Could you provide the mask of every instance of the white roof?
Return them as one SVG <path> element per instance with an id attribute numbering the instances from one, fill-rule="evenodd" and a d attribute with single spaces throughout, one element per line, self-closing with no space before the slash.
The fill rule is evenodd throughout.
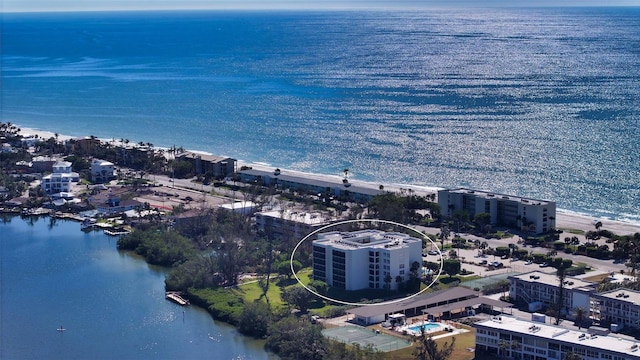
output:
<path id="1" fill-rule="evenodd" d="M 114 164 L 110 162 L 105 160 L 95 159 L 92 161 L 92 165 L 107 166 L 114 166 Z"/>
<path id="2" fill-rule="evenodd" d="M 250 201 L 238 201 L 236 202 L 232 202 L 234 203 L 220 205 L 220 207 L 226 209 L 230 210 L 251 209 L 256 206 L 256 204 Z"/>
<path id="3" fill-rule="evenodd" d="M 344 249 L 365 248 L 394 249 L 407 247 L 409 243 L 422 242 L 420 239 L 415 238 L 403 233 L 387 232 L 369 229 L 370 230 L 364 230 L 349 232 L 338 232 L 336 231 L 318 234 L 318 239 L 313 241 L 314 244 L 325 244 L 335 248 Z"/>
<path id="4" fill-rule="evenodd" d="M 474 325 L 478 327 L 495 329 L 502 332 L 507 331 L 555 341 L 567 343 L 604 350 L 621 353 L 626 357 L 640 358 L 640 342 L 612 335 L 592 335 L 585 331 L 572 330 L 553 325 L 517 319 L 509 316 L 498 316 L 490 319 L 478 322 Z M 631 351 L 634 344 L 636 351 Z"/>
<path id="5" fill-rule="evenodd" d="M 551 286 L 558 286 L 559 283 L 556 275 L 552 273 L 546 273 L 539 271 L 533 271 L 531 272 L 525 273 L 513 276 L 510 276 L 510 278 L 517 279 L 524 282 L 543 284 Z M 566 277 L 564 287 L 566 289 L 571 289 L 586 288 L 593 287 L 595 283 L 583 280 L 573 277 Z"/>
<path id="6" fill-rule="evenodd" d="M 640 292 L 624 288 L 598 294 L 598 296 L 615 300 L 623 302 L 627 302 L 635 305 L 640 304 Z"/>
<path id="7" fill-rule="evenodd" d="M 257 216 L 261 216 L 274 218 L 287 220 L 305 224 L 308 225 L 317 225 L 326 223 L 332 220 L 328 215 L 317 212 L 293 211 L 288 209 L 286 210 L 276 210 L 261 212 L 256 214 Z"/>

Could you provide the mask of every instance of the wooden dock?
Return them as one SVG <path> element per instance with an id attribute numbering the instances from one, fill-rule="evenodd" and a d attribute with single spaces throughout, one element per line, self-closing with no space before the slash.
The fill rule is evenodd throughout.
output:
<path id="1" fill-rule="evenodd" d="M 117 230 L 113 230 L 105 229 L 103 232 L 107 235 L 112 236 L 116 236 L 125 235 L 131 233 L 127 230 L 121 229 Z"/>
<path id="2" fill-rule="evenodd" d="M 166 292 L 166 299 L 170 300 L 182 306 L 189 305 L 189 301 L 181 296 L 181 294 L 177 292 Z"/>

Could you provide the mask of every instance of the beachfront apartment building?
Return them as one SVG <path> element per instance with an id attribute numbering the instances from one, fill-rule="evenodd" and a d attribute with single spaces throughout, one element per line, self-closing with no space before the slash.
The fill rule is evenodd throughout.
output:
<path id="1" fill-rule="evenodd" d="M 450 218 L 458 211 L 467 211 L 471 218 L 480 213 L 489 213 L 491 225 L 500 225 L 513 227 L 537 233 L 544 233 L 556 228 L 556 206 L 555 202 L 544 200 L 539 200 L 464 188 L 438 190 L 438 202 L 443 217 Z"/>
<path id="2" fill-rule="evenodd" d="M 625 327 L 640 329 L 640 292 L 633 290 L 623 288 L 592 295 L 592 304 L 590 313 L 592 320 L 602 326 L 610 327 L 619 330 Z"/>
<path id="3" fill-rule="evenodd" d="M 187 151 L 178 155 L 178 160 L 186 161 L 192 164 L 196 174 L 200 175 L 209 174 L 215 178 L 223 178 L 229 176 L 235 172 L 236 160 L 232 158 L 192 152 Z"/>
<path id="4" fill-rule="evenodd" d="M 545 273 L 538 270 L 507 277 L 510 284 L 509 292 L 510 298 L 513 302 L 523 302 L 529 304 L 538 302 L 547 307 L 555 304 L 559 293 L 559 282 L 555 273 Z M 580 307 L 586 310 L 590 308 L 590 298 L 596 291 L 597 283 L 587 281 L 573 277 L 566 277 L 563 285 L 563 307 L 562 312 L 568 316 L 572 316 L 574 309 Z"/>
<path id="5" fill-rule="evenodd" d="M 58 161 L 52 165 L 53 173 L 43 176 L 41 183 L 41 188 L 48 194 L 54 194 L 64 192 L 70 192 L 72 183 L 80 180 L 79 174 L 72 171 L 72 162 Z"/>
<path id="6" fill-rule="evenodd" d="M 611 335 L 604 332 L 594 332 L 575 330 L 538 322 L 517 319 L 512 317 L 501 315 L 475 323 L 476 333 L 476 353 L 485 357 L 494 356 L 513 359 L 534 360 L 562 360 L 569 353 L 575 353 L 585 360 L 623 360 L 640 359 L 639 341 L 632 338 L 619 335 Z"/>
<path id="7" fill-rule="evenodd" d="M 362 230 L 350 232 L 335 232 L 319 233 L 313 243 L 313 279 L 323 281 L 332 287 L 348 290 L 373 289 L 397 289 L 400 282 L 408 281 L 411 265 L 415 262 L 422 263 L 422 240 L 403 233 L 391 232 L 386 232 L 378 230 Z"/>
<path id="8" fill-rule="evenodd" d="M 314 211 L 312 212 L 301 210 L 282 209 L 284 210 L 275 210 L 259 212 L 255 213 L 256 228 L 269 236 L 276 238 L 282 238 L 291 237 L 297 239 L 301 239 L 322 226 L 326 226 L 335 220 L 328 212 Z"/>
<path id="9" fill-rule="evenodd" d="M 115 165 L 109 161 L 97 159 L 93 159 L 91 163 L 90 172 L 91 170 L 91 178 L 92 182 L 97 183 L 105 183 L 115 178 Z"/>
<path id="10" fill-rule="evenodd" d="M 386 192 L 381 189 L 343 181 L 338 179 L 333 180 L 329 177 L 321 177 L 296 173 L 286 173 L 283 171 L 270 171 L 254 169 L 245 169 L 238 172 L 241 181 L 247 183 L 253 183 L 257 182 L 261 185 L 268 186 L 311 194 L 321 197 L 329 196 L 339 199 L 361 203 L 366 203 L 373 199 L 376 195 L 380 195 Z"/>

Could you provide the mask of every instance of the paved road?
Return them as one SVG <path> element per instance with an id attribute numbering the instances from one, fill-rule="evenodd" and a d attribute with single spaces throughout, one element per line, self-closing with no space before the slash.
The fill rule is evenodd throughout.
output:
<path id="1" fill-rule="evenodd" d="M 459 257 L 464 257 L 466 261 L 479 262 L 484 259 L 490 261 L 501 261 L 513 271 L 526 272 L 536 270 L 547 272 L 555 272 L 554 268 L 540 268 L 535 264 L 527 265 L 522 261 L 511 262 L 508 260 L 501 260 L 493 256 L 488 256 L 485 258 L 479 258 L 476 249 L 471 250 L 463 249 L 458 251 Z M 591 258 L 582 255 L 568 254 L 560 252 L 556 256 L 571 260 L 575 263 L 582 263 L 586 264 L 595 270 L 608 273 L 623 270 L 627 270 L 623 263 L 614 263 L 613 260 L 603 260 Z M 516 235 L 510 238 L 504 239 L 487 239 L 469 234 L 460 234 L 460 236 L 466 239 L 485 241 L 487 242 L 489 247 L 495 248 L 501 246 L 508 246 L 508 244 L 516 244 L 521 249 L 526 249 L 531 253 L 538 253 L 545 254 L 550 250 L 546 248 L 518 245 L 520 237 Z M 419 230 L 431 235 L 436 235 L 440 230 L 436 228 L 418 227 Z M 482 276 L 496 274 L 509 270 L 494 270 L 488 273 L 483 266 Z M 585 241 L 584 236 L 572 234 L 561 234 L 560 238 L 562 239 L 566 236 L 577 236 L 581 242 Z M 462 267 L 474 271 L 472 267 L 465 265 Z M 604 244 L 604 240 L 599 240 L 600 244 Z M 440 241 L 435 241 L 438 246 Z"/>

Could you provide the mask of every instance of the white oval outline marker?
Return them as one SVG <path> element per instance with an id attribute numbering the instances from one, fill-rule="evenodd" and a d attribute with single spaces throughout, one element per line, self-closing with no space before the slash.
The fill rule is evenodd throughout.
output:
<path id="1" fill-rule="evenodd" d="M 315 230 L 299 241 L 293 250 L 290 259 L 290 268 L 294 277 L 301 286 L 311 293 L 325 300 L 334 302 L 345 305 L 360 306 L 377 306 L 398 303 L 412 298 L 421 294 L 430 288 L 437 280 L 442 273 L 444 261 L 441 251 L 431 238 L 417 230 L 406 225 L 391 221 L 375 219 L 355 219 L 353 220 L 346 220 L 330 224 Z M 328 228 L 355 222 L 384 223 L 400 226 L 418 234 L 422 237 L 425 238 L 435 246 L 440 256 L 440 268 L 438 273 L 429 285 L 419 292 L 403 298 L 377 303 L 366 303 L 350 302 L 334 299 L 320 294 L 304 284 L 302 282 L 298 277 L 293 266 L 294 255 L 302 243 L 312 236 L 319 232 Z"/>

